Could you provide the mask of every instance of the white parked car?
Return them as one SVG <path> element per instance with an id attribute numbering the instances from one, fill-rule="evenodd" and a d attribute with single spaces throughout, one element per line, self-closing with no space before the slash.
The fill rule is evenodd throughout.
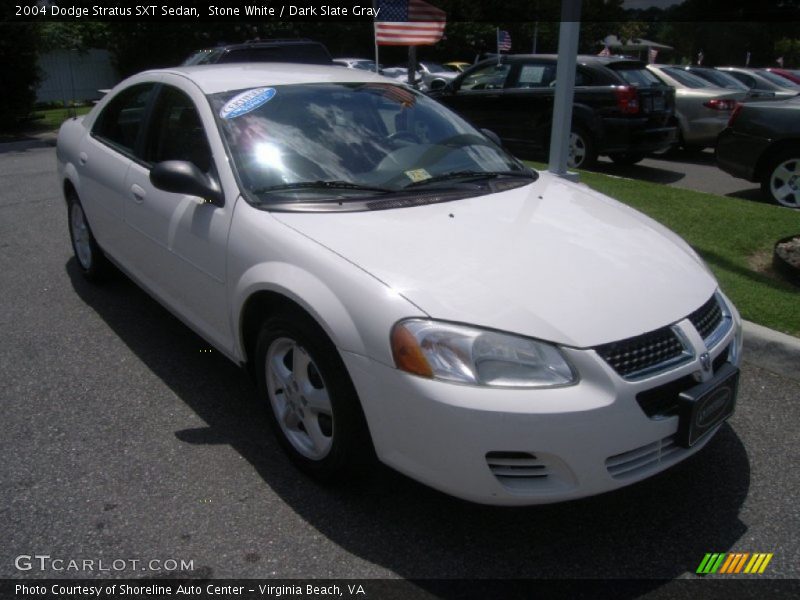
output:
<path id="1" fill-rule="evenodd" d="M 682 239 L 643 215 L 584 186 L 532 171 L 445 107 L 413 90 L 366 71 L 293 64 L 234 64 L 176 68 L 142 73 L 120 83 L 84 117 L 67 121 L 59 132 L 57 155 L 75 260 L 88 279 L 100 279 L 110 260 L 227 357 L 251 370 L 279 441 L 298 467 L 321 478 L 338 478 L 373 457 L 422 482 L 458 497 L 489 504 L 531 504 L 565 500 L 612 490 L 653 475 L 691 455 L 706 444 L 734 409 L 741 339 L 739 316 L 699 257 Z"/>

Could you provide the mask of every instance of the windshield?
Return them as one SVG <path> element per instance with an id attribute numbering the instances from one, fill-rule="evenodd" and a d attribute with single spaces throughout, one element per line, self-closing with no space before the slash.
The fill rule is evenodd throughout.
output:
<path id="1" fill-rule="evenodd" d="M 380 83 L 316 83 L 268 87 L 213 94 L 209 98 L 243 187 L 258 202 L 316 201 L 360 198 L 369 195 L 416 191 L 424 187 L 475 188 L 480 178 L 525 178 L 518 185 L 528 184 L 534 173 L 452 112 L 429 98 L 405 86 Z"/>
<path id="2" fill-rule="evenodd" d="M 780 87 L 792 89 L 800 89 L 800 85 L 797 84 L 788 79 L 781 76 L 765 70 L 759 70 L 758 73 L 763 77 L 769 81 Z"/>
<path id="3" fill-rule="evenodd" d="M 427 62 L 428 61 L 420 63 L 420 66 L 425 68 L 428 72 L 433 73 L 448 72 L 448 69 L 439 63 Z"/>
<path id="4" fill-rule="evenodd" d="M 709 82 L 699 77 L 679 68 L 666 67 L 661 69 L 668 75 L 686 87 L 696 89 L 710 87 Z"/>
<path id="5" fill-rule="evenodd" d="M 737 79 L 731 76 L 726 73 L 711 69 L 692 69 L 690 72 L 695 75 L 705 79 L 714 84 L 720 87 L 745 91 L 749 91 L 748 87 Z"/>

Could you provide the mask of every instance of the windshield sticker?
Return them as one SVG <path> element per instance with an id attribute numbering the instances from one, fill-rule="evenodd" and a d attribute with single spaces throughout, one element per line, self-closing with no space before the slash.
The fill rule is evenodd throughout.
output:
<path id="1" fill-rule="evenodd" d="M 405 175 L 414 182 L 424 181 L 431 178 L 431 176 L 425 169 L 419 168 L 421 169 L 417 169 L 405 171 Z"/>
<path id="2" fill-rule="evenodd" d="M 222 119 L 232 119 L 240 116 L 252 111 L 261 106 L 270 100 L 275 96 L 276 92 L 275 88 L 256 88 L 239 94 L 227 102 L 221 109 L 219 114 Z"/>

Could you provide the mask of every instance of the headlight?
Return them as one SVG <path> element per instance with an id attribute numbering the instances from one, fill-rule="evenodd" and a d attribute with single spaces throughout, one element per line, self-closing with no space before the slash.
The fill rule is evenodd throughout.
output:
<path id="1" fill-rule="evenodd" d="M 391 344 L 395 365 L 401 370 L 424 377 L 465 384 L 498 387 L 547 387 L 568 385 L 577 382 L 576 374 L 560 351 L 553 345 L 523 337 L 466 326 L 421 319 L 410 319 L 396 323 L 391 334 Z"/>

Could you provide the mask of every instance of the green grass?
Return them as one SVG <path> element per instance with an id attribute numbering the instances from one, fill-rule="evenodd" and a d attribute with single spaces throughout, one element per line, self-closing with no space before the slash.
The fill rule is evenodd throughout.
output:
<path id="1" fill-rule="evenodd" d="M 92 106 L 81 106 L 72 108 L 59 108 L 36 111 L 34 113 L 34 119 L 31 124 L 37 130 L 47 131 L 58 129 L 63 122 L 70 117 L 83 115 L 89 112 Z"/>
<path id="2" fill-rule="evenodd" d="M 702 256 L 717 277 L 723 290 L 735 303 L 743 318 L 792 335 L 800 337 L 800 288 L 782 281 L 770 268 L 774 244 L 781 238 L 800 233 L 800 212 L 769 204 L 680 189 L 659 184 L 618 178 L 582 171 L 581 182 L 648 215 L 679 234 Z M 530 163 L 537 168 L 543 167 L 540 163 Z"/>

